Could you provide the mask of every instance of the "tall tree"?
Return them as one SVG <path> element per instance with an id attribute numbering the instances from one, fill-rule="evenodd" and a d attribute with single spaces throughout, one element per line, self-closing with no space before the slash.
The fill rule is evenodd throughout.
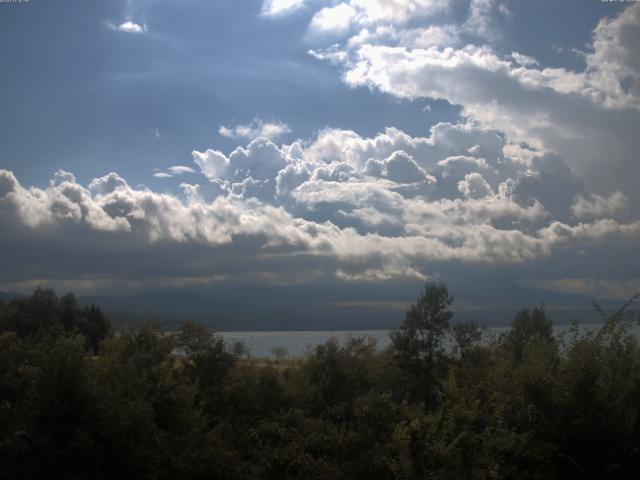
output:
<path id="1" fill-rule="evenodd" d="M 415 389 L 418 395 L 423 397 L 427 404 L 432 402 L 435 389 L 435 384 L 439 375 L 440 360 L 443 352 L 443 343 L 450 328 L 449 322 L 453 315 L 450 307 L 454 299 L 449 293 L 447 287 L 442 283 L 427 282 L 416 303 L 410 306 L 405 319 L 399 328 L 391 334 L 392 344 L 399 367 L 411 376 L 416 385 Z"/>
<path id="2" fill-rule="evenodd" d="M 511 329 L 503 335 L 502 340 L 504 347 L 518 360 L 522 359 L 526 345 L 534 344 L 541 341 L 546 342 L 554 342 L 552 321 L 548 319 L 545 311 L 543 307 L 535 307 L 532 312 L 527 309 L 522 309 L 515 317 L 511 324 Z"/>

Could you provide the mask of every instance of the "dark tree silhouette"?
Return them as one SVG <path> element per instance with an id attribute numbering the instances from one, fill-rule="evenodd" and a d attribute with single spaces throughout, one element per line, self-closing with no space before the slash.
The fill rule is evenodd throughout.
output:
<path id="1" fill-rule="evenodd" d="M 528 309 L 524 309 L 519 312 L 511 323 L 511 329 L 503 335 L 502 340 L 505 347 L 516 359 L 521 360 L 527 344 L 539 342 L 554 342 L 552 322 L 548 319 L 545 311 L 543 307 L 535 307 L 531 313 Z"/>
<path id="2" fill-rule="evenodd" d="M 627 312 L 629 301 L 608 318 L 597 331 L 585 332 L 574 325 L 561 350 L 554 339 L 552 325 L 542 308 L 518 312 L 509 331 L 498 339 L 484 338 L 473 322 L 449 328 L 452 298 L 443 284 L 428 283 L 393 336 L 392 346 L 380 352 L 368 338 L 352 338 L 342 344 L 334 338 L 308 352 L 303 358 L 288 358 L 277 363 L 265 359 L 239 358 L 242 349 L 230 347 L 208 327 L 187 321 L 175 336 L 150 325 L 110 334 L 106 317 L 95 307 L 81 307 L 72 294 L 57 298 L 52 291 L 38 290 L 30 297 L 0 304 L 0 480 L 33 478 L 105 480 L 111 478 L 173 480 L 177 478 L 266 479 L 458 479 L 572 479 L 596 478 L 637 479 L 640 465 L 640 349 Z"/>
<path id="3" fill-rule="evenodd" d="M 450 307 L 453 301 L 453 297 L 449 295 L 447 287 L 442 283 L 436 283 L 428 282 L 419 296 L 416 303 L 410 306 L 403 323 L 391 335 L 393 346 L 398 364 L 411 377 L 407 380 L 416 385 L 416 393 L 424 398 L 427 405 L 433 402 L 438 377 L 442 366 L 439 360 L 443 352 L 443 343 L 450 328 L 449 322 L 453 315 Z"/>

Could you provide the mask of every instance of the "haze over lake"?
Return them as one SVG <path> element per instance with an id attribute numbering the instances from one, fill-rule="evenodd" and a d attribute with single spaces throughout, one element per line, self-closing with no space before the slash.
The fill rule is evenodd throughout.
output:
<path id="1" fill-rule="evenodd" d="M 335 338 L 343 345 L 348 338 L 360 338 L 364 337 L 375 340 L 378 349 L 382 350 L 390 345 L 390 330 L 363 330 L 359 331 L 252 331 L 235 332 L 227 331 L 219 333 L 229 345 L 240 341 L 248 348 L 250 356 L 258 358 L 274 358 L 274 348 L 283 347 L 286 351 L 286 357 L 300 357 L 312 351 L 315 347 L 324 343 L 331 338 Z M 486 329 L 486 337 L 497 336 L 508 331 L 509 327 L 491 327 Z M 555 325 L 554 330 L 554 335 L 569 334 L 569 325 Z M 581 331 L 594 331 L 603 326 L 599 324 L 588 324 L 580 325 Z M 636 337 L 640 339 L 640 325 L 636 324 L 631 330 Z"/>

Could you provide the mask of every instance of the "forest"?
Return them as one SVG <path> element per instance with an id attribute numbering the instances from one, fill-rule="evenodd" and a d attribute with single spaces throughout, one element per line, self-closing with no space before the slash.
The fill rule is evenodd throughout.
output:
<path id="1" fill-rule="evenodd" d="M 72 293 L 59 297 L 53 291 L 38 289 L 29 297 L 0 302 L 0 479 L 6 479 L 442 479 L 635 479 L 640 471 L 640 349 L 630 326 L 639 319 L 630 309 L 632 300 L 611 315 L 601 311 L 603 323 L 597 331 L 584 331 L 576 321 L 562 336 L 555 335 L 545 308 L 524 309 L 515 313 L 510 329 L 500 336 L 490 336 L 475 323 L 454 323 L 451 294 L 443 283 L 427 283 L 392 334 L 391 346 L 381 351 L 369 338 L 353 338 L 343 344 L 331 339 L 300 358 L 254 359 L 239 345 L 228 345 L 209 328 L 189 321 L 170 334 L 153 325 L 115 330 L 98 307 L 80 305 Z"/>

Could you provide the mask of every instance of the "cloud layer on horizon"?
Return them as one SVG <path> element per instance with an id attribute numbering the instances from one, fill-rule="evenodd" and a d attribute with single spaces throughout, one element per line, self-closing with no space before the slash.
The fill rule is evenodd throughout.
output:
<path id="1" fill-rule="evenodd" d="M 429 266 L 434 263 L 515 264 L 543 259 L 562 247 L 580 248 L 634 242 L 640 238 L 640 220 L 620 221 L 614 204 L 624 202 L 619 191 L 606 198 L 590 195 L 559 156 L 524 145 L 508 143 L 504 134 L 469 123 L 457 124 L 442 123 L 431 128 L 429 137 L 412 137 L 393 127 L 370 139 L 351 131 L 327 128 L 312 140 L 278 146 L 262 136 L 226 155 L 218 150 L 193 151 L 194 164 L 208 181 L 200 184 L 182 184 L 183 194 L 158 193 L 144 187 L 133 187 L 115 172 L 93 180 L 86 187 L 79 184 L 71 172 L 57 171 L 47 188 L 23 187 L 11 172 L 0 169 L 0 217 L 11 233 L 3 238 L 3 245 L 23 243 L 25 235 L 39 248 L 51 248 L 51 238 L 58 238 L 61 248 L 75 249 L 78 242 L 92 243 L 90 257 L 158 251 L 157 261 L 174 281 L 203 282 L 245 275 L 287 282 L 304 282 L 314 278 L 365 281 L 405 278 L 425 279 L 438 274 Z M 116 273 L 103 265 L 102 272 L 80 267 L 83 274 L 105 279 Z M 12 274 L 27 278 L 34 265 L 28 265 Z M 166 249 L 182 251 L 176 258 L 168 258 L 159 253 Z M 42 271 L 55 271 L 54 261 L 38 264 Z M 189 167 L 175 166 L 175 173 L 189 172 Z M 78 265 L 92 265 L 87 259 L 78 259 Z M 576 221 L 576 217 L 588 217 L 588 222 Z"/>

